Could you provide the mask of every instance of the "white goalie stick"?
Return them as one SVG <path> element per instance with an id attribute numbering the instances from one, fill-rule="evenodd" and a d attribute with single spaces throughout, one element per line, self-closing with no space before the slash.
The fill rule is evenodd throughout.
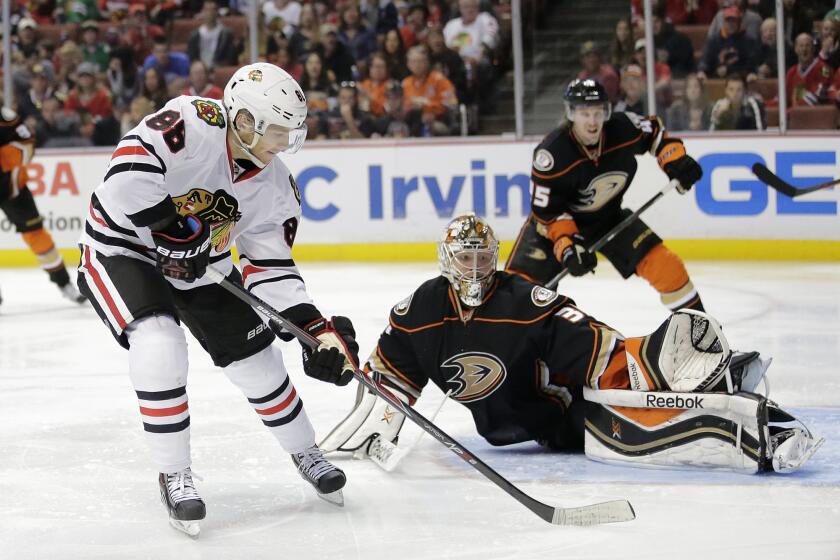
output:
<path id="1" fill-rule="evenodd" d="M 770 187 L 787 196 L 793 198 L 840 184 L 840 179 L 836 179 L 809 187 L 803 188 L 796 187 L 788 183 L 779 177 L 762 164 L 756 163 L 752 165 L 752 170 L 756 177 Z"/>
<path id="2" fill-rule="evenodd" d="M 594 253 L 599 250 L 633 222 L 645 211 L 669 191 L 676 187 L 680 183 L 674 178 L 658 192 L 634 212 L 625 218 L 586 250 L 590 253 Z M 546 288 L 554 290 L 559 282 L 569 274 L 568 269 L 564 269 L 545 284 Z"/>
<path id="3" fill-rule="evenodd" d="M 629 521 L 635 519 L 635 513 L 630 503 L 626 500 L 618 500 L 577 507 L 564 508 L 549 505 L 535 499 L 521 490 L 424 417 L 385 388 L 375 383 L 356 367 L 354 374 L 357 380 L 392 406 L 403 413 L 423 430 L 431 435 L 451 451 L 524 506 L 544 520 L 555 525 L 574 525 L 583 526 L 607 523 Z M 210 279 L 217 283 L 236 297 L 250 305 L 295 337 L 302 343 L 314 349 L 320 345 L 320 341 L 284 318 L 281 314 L 261 299 L 247 291 L 244 287 L 227 280 L 223 274 L 209 266 L 205 274 Z"/>
<path id="4" fill-rule="evenodd" d="M 370 444 L 368 451 L 368 457 L 378 466 L 388 472 L 393 471 L 402 459 L 409 454 L 412 449 L 419 443 L 425 432 L 421 430 L 414 439 L 408 445 L 398 445 L 383 439 L 378 434 Z M 445 394 L 429 420 L 433 422 L 443 407 L 452 391 L 450 388 Z"/>

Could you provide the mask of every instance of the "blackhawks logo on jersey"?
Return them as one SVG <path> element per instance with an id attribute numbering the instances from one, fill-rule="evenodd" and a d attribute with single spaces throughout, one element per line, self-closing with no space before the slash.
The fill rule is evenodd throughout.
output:
<path id="1" fill-rule="evenodd" d="M 220 189 L 212 193 L 206 190 L 198 188 L 193 188 L 187 194 L 172 198 L 180 215 L 193 214 L 197 216 L 211 227 L 211 242 L 214 249 L 220 253 L 226 250 L 231 240 L 231 232 L 236 223 L 240 220 L 242 214 L 238 210 L 238 201 L 224 190 Z"/>
<path id="2" fill-rule="evenodd" d="M 492 354 L 479 352 L 466 352 L 449 358 L 441 364 L 441 368 L 455 368 L 455 373 L 447 380 L 447 384 L 454 385 L 453 389 L 452 398 L 465 403 L 482 399 L 493 393 L 502 383 L 506 377 L 506 369 L 501 360 Z"/>
<path id="3" fill-rule="evenodd" d="M 217 126 L 221 128 L 225 128 L 225 119 L 221 108 L 217 103 L 203 99 L 197 99 L 192 101 L 192 105 L 194 105 L 196 109 L 198 117 L 205 122 L 212 126 Z"/>

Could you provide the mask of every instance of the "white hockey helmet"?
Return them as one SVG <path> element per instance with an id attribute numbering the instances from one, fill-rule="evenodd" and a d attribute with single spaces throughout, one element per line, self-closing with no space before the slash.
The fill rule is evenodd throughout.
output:
<path id="1" fill-rule="evenodd" d="M 234 122 L 235 118 L 241 110 L 246 110 L 253 116 L 256 135 L 248 145 L 244 143 L 235 127 L 231 124 L 236 139 L 245 150 L 258 165 L 263 166 L 250 152 L 265 132 L 268 126 L 274 124 L 290 130 L 288 147 L 282 151 L 286 153 L 294 153 L 300 149 L 306 137 L 307 102 L 301 88 L 294 78 L 285 71 L 273 64 L 261 62 L 240 67 L 231 77 L 224 89 L 223 102 L 230 123 Z"/>
<path id="2" fill-rule="evenodd" d="M 469 307 L 478 307 L 492 285 L 497 266 L 499 243 L 493 231 L 487 223 L 481 218 L 470 213 L 455 218 L 448 224 L 438 245 L 438 258 L 442 275 L 448 279 L 461 301 Z"/>

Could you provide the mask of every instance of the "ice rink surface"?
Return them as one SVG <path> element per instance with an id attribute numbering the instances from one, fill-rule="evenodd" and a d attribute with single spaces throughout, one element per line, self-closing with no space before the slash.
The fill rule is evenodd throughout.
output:
<path id="1" fill-rule="evenodd" d="M 840 559 L 840 264 L 766 264 L 693 262 L 688 267 L 710 313 L 719 318 L 734 349 L 757 349 L 776 358 L 769 372 L 772 398 L 798 415 L 827 442 L 803 470 L 788 476 L 628 469 L 592 463 L 581 456 L 546 453 L 535 444 L 493 449 L 476 436 L 466 409 L 449 401 L 435 422 L 529 494 L 548 503 L 567 507 L 626 497 L 634 506 L 639 518 L 629 523 L 583 528 L 552 526 L 542 521 L 427 436 L 391 475 L 366 462 L 336 459 L 348 476 L 343 510 L 317 499 L 244 399 L 189 336 L 193 469 L 205 479 L 197 484 L 209 510 L 199 539 L 194 541 L 170 528 L 158 496 L 157 475 L 147 456 L 136 400 L 127 375 L 127 353 L 118 347 L 90 307 L 77 308 L 64 301 L 38 270 L 1 270 L 0 281 L 4 301 L 0 310 L 0 559 L 284 559 L 381 559 L 472 558 L 484 560 L 545 558 L 778 559 Z M 300 265 L 310 292 L 323 313 L 349 315 L 355 323 L 363 356 L 369 352 L 386 321 L 389 308 L 437 271 L 433 262 L 425 265 Z M 587 311 L 630 337 L 649 333 L 667 316 L 654 291 L 638 278 L 624 282 L 603 262 L 595 278 L 564 280 L 561 289 Z M 350 411 L 356 384 L 338 389 L 303 376 L 298 343 L 283 344 L 286 363 L 320 438 Z M 428 415 L 441 396 L 433 386 L 421 397 L 417 408 Z M 419 430 L 410 424 L 402 432 L 408 440 Z"/>

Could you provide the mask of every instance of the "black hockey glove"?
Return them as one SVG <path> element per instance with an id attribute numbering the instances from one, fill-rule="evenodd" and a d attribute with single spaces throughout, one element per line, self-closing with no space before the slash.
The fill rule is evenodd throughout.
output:
<path id="1" fill-rule="evenodd" d="M 702 168 L 693 158 L 685 153 L 680 142 L 679 147 L 683 153 L 674 159 L 663 164 L 662 168 L 670 179 L 676 179 L 679 183 L 677 190 L 680 194 L 684 194 L 688 192 L 697 181 L 699 181 L 703 174 Z M 664 148 L 660 157 L 662 157 L 669 148 Z"/>
<path id="2" fill-rule="evenodd" d="M 178 216 L 163 229 L 151 232 L 156 246 L 156 254 L 157 268 L 166 276 L 191 283 L 204 274 L 209 263 L 209 255 L 211 247 L 210 236 L 210 227 L 194 215 L 188 215 L 183 217 Z"/>
<path id="3" fill-rule="evenodd" d="M 355 331 L 349 318 L 341 316 L 334 316 L 330 321 L 322 317 L 305 326 L 303 329 L 320 340 L 321 344 L 315 351 L 304 345 L 303 350 L 303 364 L 304 372 L 311 377 L 340 386 L 345 386 L 352 380 L 354 369 L 358 367 L 359 360 L 358 355 L 359 346 L 355 340 Z"/>
<path id="4" fill-rule="evenodd" d="M 564 266 L 572 276 L 578 277 L 594 270 L 597 265 L 597 259 L 596 255 L 588 251 L 582 244 L 583 240 L 582 235 L 574 234 L 568 238 L 573 242 L 564 248 L 562 252 L 561 259 Z"/>

